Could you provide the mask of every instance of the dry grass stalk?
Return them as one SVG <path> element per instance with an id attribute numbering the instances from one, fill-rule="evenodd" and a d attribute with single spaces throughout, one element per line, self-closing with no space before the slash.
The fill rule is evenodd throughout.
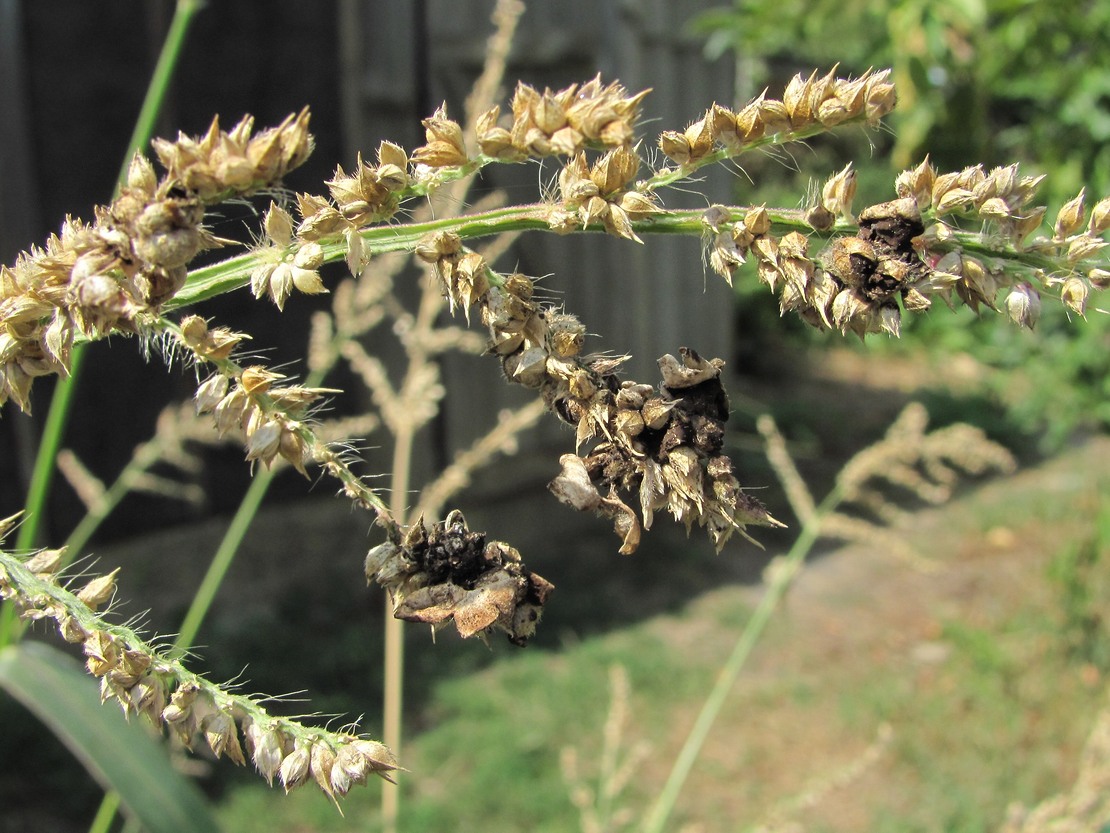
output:
<path id="1" fill-rule="evenodd" d="M 636 823 L 638 815 L 633 808 L 619 805 L 621 796 L 651 751 L 645 741 L 637 741 L 629 748 L 625 748 L 629 717 L 630 688 L 627 672 L 622 665 L 612 665 L 609 672 L 610 692 L 609 709 L 602 733 L 602 745 L 596 766 L 596 772 L 584 773 L 579 749 L 564 746 L 560 755 L 561 770 L 571 801 L 579 811 L 582 833 L 614 833 L 631 828 Z"/>
<path id="2" fill-rule="evenodd" d="M 1016 466 L 1014 458 L 1007 449 L 989 440 L 979 428 L 959 423 L 927 432 L 928 414 L 920 404 L 911 402 L 891 425 L 884 438 L 854 455 L 837 475 L 833 504 L 822 514 L 813 508 L 815 503 L 791 459 L 784 440 L 770 416 L 762 416 L 756 425 L 767 441 L 769 459 L 794 509 L 804 523 L 815 520 L 822 536 L 858 543 L 898 557 L 924 571 L 934 571 L 938 565 L 920 555 L 903 533 L 892 528 L 906 514 L 891 496 L 900 493 L 935 505 L 951 499 L 960 471 L 976 477 L 991 470 L 1009 474 Z M 845 505 L 852 513 L 841 511 Z"/>
<path id="3" fill-rule="evenodd" d="M 1078 774 L 1072 790 L 1047 799 L 1034 807 L 1027 808 L 1017 804 L 1008 809 L 1008 818 L 1000 829 L 1000 833 L 1093 833 L 1106 830 L 1110 825 L 1110 707 L 1105 707 L 1097 716 L 1080 758 Z"/>
<path id="4" fill-rule="evenodd" d="M 840 768 L 812 779 L 801 792 L 781 802 L 769 812 L 765 820 L 752 828 L 751 833 L 804 833 L 805 827 L 795 819 L 805 811 L 818 807 L 823 800 L 833 792 L 846 789 L 880 761 L 894 739 L 894 732 L 890 724 L 882 723 L 879 728 L 875 740 L 864 749 L 860 754 Z"/>

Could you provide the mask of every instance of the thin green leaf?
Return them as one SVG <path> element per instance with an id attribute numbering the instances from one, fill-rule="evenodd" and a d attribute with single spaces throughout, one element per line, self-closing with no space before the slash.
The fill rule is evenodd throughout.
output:
<path id="1" fill-rule="evenodd" d="M 0 650 L 0 685 L 51 729 L 105 790 L 116 789 L 127 809 L 149 833 L 193 833 L 197 831 L 219 831 L 219 827 L 198 787 L 172 768 L 162 747 L 141 726 L 125 721 L 118 709 L 100 705 L 96 685 L 69 656 L 54 648 L 40 643 L 21 643 Z"/>

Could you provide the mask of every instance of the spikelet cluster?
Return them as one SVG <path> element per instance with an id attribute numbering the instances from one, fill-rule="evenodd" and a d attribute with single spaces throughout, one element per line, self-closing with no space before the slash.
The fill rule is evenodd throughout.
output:
<path id="1" fill-rule="evenodd" d="M 396 618 L 441 627 L 452 621 L 462 638 L 502 631 L 513 644 L 523 646 L 534 634 L 548 597 L 555 588 L 552 584 L 525 567 L 517 550 L 504 542 L 488 540 L 484 532 L 470 531 L 462 514 L 454 509 L 445 519 L 428 529 L 421 518 L 390 540 L 371 549 L 365 560 L 365 572 L 368 581 L 375 581 L 389 592 Z"/>
<path id="2" fill-rule="evenodd" d="M 935 271 L 930 287 L 950 303 L 954 298 L 976 310 L 981 306 L 996 310 L 1002 307 L 1014 322 L 1032 329 L 1039 315 L 1042 289 L 1055 293 L 1071 312 L 1084 316 L 1091 291 L 1110 286 L 1110 275 L 1100 257 L 1108 244 L 1103 236 L 1110 226 L 1110 196 L 1100 200 L 1088 211 L 1085 189 L 1059 209 L 1050 228 L 1043 228 L 1048 208 L 1033 201 L 1044 176 L 1021 175 L 1016 165 L 985 170 L 979 165 L 956 172 L 938 173 L 926 158 L 920 165 L 899 175 L 895 186 L 902 197 L 914 200 L 921 211 L 932 219 L 922 236 L 923 256 Z M 967 243 L 977 243 L 1039 258 L 1041 265 L 1015 280 L 1012 268 L 1004 271 Z"/>
<path id="3" fill-rule="evenodd" d="M 577 453 L 561 457 L 562 471 L 548 487 L 562 501 L 582 511 L 594 511 L 610 519 L 621 541 L 621 553 L 635 552 L 643 530 L 651 526 L 655 512 L 665 509 L 690 529 L 694 524 L 705 527 L 719 550 L 735 531 L 743 534 L 747 525 L 778 525 L 762 505 L 741 490 L 730 459 L 722 453 L 724 425 L 729 413 L 727 396 L 719 379 L 723 361 L 704 359 L 693 350 L 682 347 L 679 358 L 667 354 L 658 361 L 663 379 L 659 387 L 620 379 L 616 372 L 625 357 L 581 356 L 587 329 L 577 317 L 535 299 L 533 281 L 521 274 L 497 275 L 476 255 L 465 252 L 460 242 L 441 233 L 428 239 L 422 249 L 427 260 L 434 263 L 453 306 L 478 305 L 489 334 L 489 351 L 498 357 L 508 380 L 535 390 L 558 417 L 575 428 Z M 468 259 L 467 273 L 484 274 L 485 291 L 476 295 L 469 281 L 461 290 L 454 278 L 463 259 Z M 639 505 L 638 514 L 626 500 Z"/>
<path id="4" fill-rule="evenodd" d="M 246 336 L 223 328 L 210 328 L 205 320 L 197 316 L 188 316 L 180 324 L 180 342 L 193 353 L 198 362 L 212 364 L 217 370 L 199 386 L 194 398 L 197 414 L 210 414 L 220 437 L 235 429 L 243 434 L 247 461 L 259 461 L 268 468 L 279 455 L 306 477 L 305 463 L 315 456 L 314 446 L 307 441 L 306 422 L 313 404 L 333 390 L 280 383 L 287 377 L 258 364 L 243 368 L 227 359 Z"/>
<path id="5" fill-rule="evenodd" d="M 723 210 L 713 206 L 704 216 L 711 239 L 709 262 L 712 268 L 730 280 L 733 271 L 750 257 L 756 261 L 759 280 L 778 293 L 781 313 L 794 312 L 815 327 L 854 332 L 860 336 L 878 331 L 899 335 L 902 308 L 913 311 L 927 309 L 930 302 L 918 288 L 930 275 L 914 245 L 924 228 L 913 200 L 898 200 L 865 208 L 859 215 L 857 234 L 834 237 L 819 254 L 810 253 L 811 238 L 796 230 L 777 237 L 773 232 L 770 214 L 765 207 L 753 207 L 737 223 L 722 223 Z M 820 207 L 831 215 L 828 205 L 835 205 L 838 211 L 850 210 L 850 197 L 824 198 Z M 855 182 L 842 175 L 836 175 L 842 183 Z"/>
<path id="6" fill-rule="evenodd" d="M 847 122 L 861 119 L 873 124 L 893 109 L 896 99 L 894 85 L 889 79 L 889 70 L 871 71 L 856 79 L 835 77 L 836 68 L 819 77 L 815 70 L 808 78 L 798 74 L 788 83 L 781 100 L 767 97 L 766 91 L 736 112 L 716 103 L 703 116 L 682 131 L 668 130 L 660 134 L 659 147 L 668 159 L 683 168 L 709 158 L 720 147 L 729 156 L 761 143 L 773 140 L 787 140 L 816 129 L 827 129 Z"/>
<path id="7" fill-rule="evenodd" d="M 856 178 L 848 167 L 826 181 L 816 205 L 791 220 L 823 233 L 841 229 L 837 222 L 855 225 L 855 234 L 833 234 L 818 251 L 810 251 L 821 241 L 796 230 L 776 236 L 771 215 L 764 206 L 750 209 L 735 223 L 730 210 L 716 205 L 704 213 L 710 267 L 731 282 L 734 271 L 749 259 L 755 259 L 759 279 L 779 295 L 781 313 L 795 312 L 811 325 L 864 335 L 878 332 L 899 336 L 903 314 L 925 312 L 936 297 L 948 304 L 1005 311 L 1016 324 L 1033 328 L 1039 315 L 1042 290 L 1053 291 L 1071 311 L 1084 316 L 1091 291 L 1110 286 L 1110 274 L 1098 259 L 1108 243 L 1101 237 L 1110 225 L 1110 197 L 1098 202 L 1087 215 L 1082 192 L 1060 209 L 1050 233 L 1034 234 L 1042 225 L 1048 207 L 1031 203 L 1042 177 L 1021 176 L 1015 165 L 986 172 L 977 166 L 952 174 L 938 174 L 927 161 L 897 177 L 898 199 L 864 208 L 856 218 L 851 214 Z"/>
<path id="8" fill-rule="evenodd" d="M 399 207 L 404 191 L 411 183 L 409 171 L 410 159 L 400 146 L 383 141 L 378 149 L 376 166 L 365 162 L 360 153 L 351 174 L 338 165 L 332 179 L 327 182 L 330 198 L 306 194 L 298 194 L 298 207 L 301 218 L 296 227 L 296 236 L 301 242 L 309 243 L 337 236 L 392 217 Z M 291 240 L 283 238 L 283 244 L 288 246 Z"/>
<path id="9" fill-rule="evenodd" d="M 613 148 L 630 145 L 633 141 L 641 104 L 649 89 L 632 95 L 619 83 L 603 85 L 599 76 L 586 83 L 573 85 L 557 91 L 545 89 L 542 93 L 525 83 L 518 84 L 511 103 L 512 119 L 507 125 L 500 122 L 501 107 L 495 106 L 481 115 L 476 124 L 477 142 L 482 154 L 495 159 L 513 161 L 556 155 L 573 156 L 588 148 Z"/>
<path id="10" fill-rule="evenodd" d="M 643 219 L 659 208 L 653 193 L 632 187 L 640 162 L 639 155 L 633 150 L 622 146 L 606 153 L 591 166 L 587 161 L 585 153 L 580 153 L 573 157 L 561 171 L 559 177 L 559 193 L 561 201 L 552 206 L 547 216 L 548 225 L 557 232 L 566 233 L 597 223 L 602 224 L 607 232 L 615 236 L 642 242 L 632 229 L 631 221 Z"/>
<path id="11" fill-rule="evenodd" d="M 216 757 L 225 757 L 242 766 L 251 761 L 268 783 L 278 777 L 287 792 L 312 780 L 334 801 L 375 774 L 387 780 L 398 765 L 391 751 L 381 743 L 352 734 L 308 727 L 289 719 L 271 715 L 253 698 L 230 692 L 185 669 L 181 663 L 154 648 L 127 627 L 107 624 L 95 611 L 111 602 L 116 590 L 116 572 L 87 581 L 75 594 L 59 585 L 57 572 L 65 554 L 59 550 L 43 550 L 25 561 L 0 551 L 0 599 L 11 599 L 25 620 L 54 619 L 64 640 L 82 646 L 88 672 L 100 681 L 101 700 L 115 699 L 127 714 L 141 715 L 173 734 L 190 749 L 206 745 Z"/>
<path id="12" fill-rule="evenodd" d="M 13 266 L 0 266 L 0 405 L 10 398 L 26 412 L 34 377 L 68 373 L 72 346 L 77 335 L 96 339 L 113 332 L 140 332 L 185 282 L 188 263 L 202 250 L 220 244 L 202 225 L 206 205 L 273 185 L 308 156 L 313 145 L 306 111 L 290 116 L 280 125 L 252 136 L 253 120 L 247 116 L 229 132 L 221 130 L 216 119 L 202 138 L 180 137 L 175 141 L 156 140 L 153 147 L 167 173 L 159 180 L 149 159 L 136 154 L 119 197 L 110 205 L 97 207 L 92 225 L 68 217 L 59 234 L 50 236 L 44 247 L 20 254 Z"/>
<path id="13" fill-rule="evenodd" d="M 266 129 L 253 135 L 254 118 L 246 115 L 229 131 L 220 130 L 218 118 L 214 119 L 205 135 L 196 139 L 180 133 L 175 141 L 154 138 L 152 147 L 167 172 L 166 180 L 205 203 L 209 204 L 252 193 L 280 181 L 290 171 L 303 164 L 314 148 L 314 140 L 308 132 L 309 112 L 306 107 L 297 114 L 292 114 L 276 127 Z"/>

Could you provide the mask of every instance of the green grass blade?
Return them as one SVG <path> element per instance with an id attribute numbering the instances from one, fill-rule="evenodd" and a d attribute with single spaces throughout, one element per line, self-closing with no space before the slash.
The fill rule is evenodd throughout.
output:
<path id="1" fill-rule="evenodd" d="M 0 650 L 0 685 L 51 729 L 103 788 L 117 790 L 126 809 L 151 833 L 189 833 L 220 830 L 199 788 L 172 768 L 163 748 L 140 726 L 126 721 L 117 708 L 100 705 L 96 684 L 70 658 L 57 649 L 38 643 L 20 643 Z"/>

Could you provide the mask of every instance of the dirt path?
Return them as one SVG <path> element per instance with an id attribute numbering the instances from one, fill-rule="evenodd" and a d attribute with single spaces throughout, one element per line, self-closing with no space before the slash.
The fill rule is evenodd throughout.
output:
<path id="1" fill-rule="evenodd" d="M 929 573 L 864 545 L 847 547 L 810 565 L 790 591 L 784 608 L 739 681 L 682 799 L 683 817 L 703 833 L 737 830 L 777 814 L 804 823 L 804 829 L 837 831 L 986 830 L 999 826 L 1009 802 L 1035 803 L 1074 780 L 1079 750 L 1101 701 L 1105 682 L 1095 665 L 1068 654 L 1060 587 L 1047 576 L 1066 548 L 1092 540 L 1100 504 L 1105 515 L 1110 493 L 1110 439 L 1098 437 L 1044 464 L 963 493 L 949 506 L 912 515 L 901 531 L 939 568 Z M 726 657 L 736 630 L 719 628 L 741 596 L 753 601 L 758 590 L 729 588 L 706 595 L 681 614 L 658 621 L 658 634 L 692 656 Z M 675 744 L 682 738 L 689 720 L 675 719 Z M 1102 574 L 1109 572 L 1108 553 L 1100 553 Z"/>

